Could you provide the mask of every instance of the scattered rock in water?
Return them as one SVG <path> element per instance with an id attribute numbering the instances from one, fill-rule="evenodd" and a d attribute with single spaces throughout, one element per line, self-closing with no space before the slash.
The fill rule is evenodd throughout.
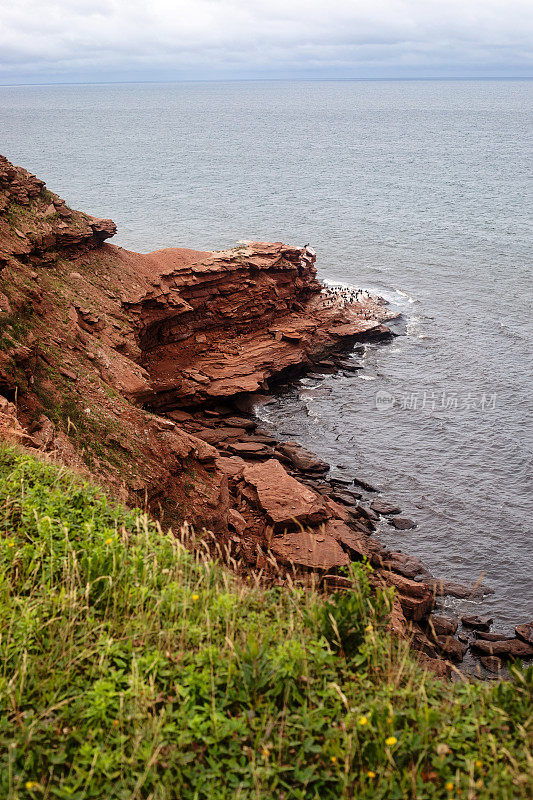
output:
<path id="1" fill-rule="evenodd" d="M 395 515 L 401 513 L 401 509 L 397 506 L 384 500 L 378 498 L 378 499 L 373 500 L 370 506 L 375 512 L 381 515 Z"/>
<path id="2" fill-rule="evenodd" d="M 467 645 L 459 641 L 452 636 L 449 635 L 437 636 L 437 644 L 442 655 L 457 663 L 461 663 L 468 648 Z"/>
<path id="3" fill-rule="evenodd" d="M 458 626 L 458 621 L 443 615 L 435 614 L 431 614 L 428 621 L 430 629 L 434 632 L 435 636 L 451 636 L 456 633 Z"/>
<path id="4" fill-rule="evenodd" d="M 501 641 L 512 640 L 514 637 L 505 634 L 495 633 L 490 633 L 485 631 L 479 630 L 475 630 L 474 633 L 475 638 L 480 639 L 487 641 Z"/>
<path id="5" fill-rule="evenodd" d="M 360 487 L 369 492 L 378 493 L 379 489 L 373 485 L 362 478 L 354 477 L 353 480 L 353 484 Z"/>
<path id="6" fill-rule="evenodd" d="M 465 627 L 482 631 L 488 631 L 493 623 L 493 618 L 487 616 L 483 617 L 475 615 L 467 615 L 460 618 L 463 626 Z"/>
<path id="7" fill-rule="evenodd" d="M 344 505 L 351 506 L 355 506 L 357 502 L 356 498 L 350 493 L 346 492 L 335 491 L 330 493 L 331 499 L 335 501 Z"/>
<path id="8" fill-rule="evenodd" d="M 533 621 L 527 623 L 521 624 L 515 627 L 515 632 L 517 637 L 528 644 L 533 645 Z"/>
<path id="9" fill-rule="evenodd" d="M 383 564 L 384 567 L 393 571 L 401 574 L 411 579 L 416 579 L 419 575 L 423 581 L 425 577 L 431 577 L 421 560 L 416 557 L 411 556 L 401 553 L 392 553 L 390 557 Z"/>
<path id="10" fill-rule="evenodd" d="M 493 594 L 494 590 L 480 583 L 470 585 L 462 583 L 453 579 L 431 579 L 430 583 L 436 595 L 441 597 L 448 596 L 452 596 L 461 599 L 481 599 L 487 594 Z"/>
<path id="11" fill-rule="evenodd" d="M 395 517 L 388 520 L 388 523 L 396 529 L 399 530 L 408 530 L 413 529 L 417 526 L 415 522 L 409 518 L 403 517 Z"/>
<path id="12" fill-rule="evenodd" d="M 338 367 L 346 373 L 354 373 L 364 369 L 364 365 L 352 362 L 338 362 Z"/>
<path id="13" fill-rule="evenodd" d="M 502 663 L 501 659 L 496 656 L 482 656 L 480 659 L 482 665 L 488 671 L 492 673 L 499 673 L 502 667 Z"/>
<path id="14" fill-rule="evenodd" d="M 352 485 L 353 481 L 350 479 L 345 479 L 336 477 L 334 478 L 330 478 L 329 481 L 331 485 L 343 489 Z"/>
<path id="15" fill-rule="evenodd" d="M 533 646 L 519 639 L 510 639 L 499 641 L 488 641 L 480 639 L 476 639 L 471 642 L 470 646 L 473 651 L 486 655 L 492 655 L 510 658 L 533 658 Z"/>
<path id="16" fill-rule="evenodd" d="M 374 522 L 378 520 L 379 516 L 373 511 L 367 507 L 363 505 L 359 504 L 357 508 L 358 515 L 370 521 Z"/>
<path id="17" fill-rule="evenodd" d="M 280 444 L 275 449 L 281 453 L 298 469 L 307 473 L 324 473 L 328 471 L 329 465 L 320 459 L 313 453 L 297 443 L 292 441 L 288 441 Z"/>

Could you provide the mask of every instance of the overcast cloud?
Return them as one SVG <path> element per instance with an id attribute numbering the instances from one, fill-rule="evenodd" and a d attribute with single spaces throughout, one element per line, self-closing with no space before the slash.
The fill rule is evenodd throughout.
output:
<path id="1" fill-rule="evenodd" d="M 0 0 L 0 84 L 129 80 L 157 80 L 272 77 L 318 78 L 508 76 L 532 76 L 533 2 L 523 0 Z"/>

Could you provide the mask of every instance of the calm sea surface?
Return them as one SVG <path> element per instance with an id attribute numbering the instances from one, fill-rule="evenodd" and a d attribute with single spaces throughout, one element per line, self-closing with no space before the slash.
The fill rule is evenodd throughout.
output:
<path id="1" fill-rule="evenodd" d="M 172 245 L 222 249 L 240 239 L 278 240 L 315 247 L 321 278 L 380 291 L 405 318 L 394 343 L 366 348 L 362 373 L 305 380 L 291 387 L 259 413 L 334 465 L 338 475 L 357 474 L 377 484 L 419 524 L 417 530 L 401 533 L 382 525 L 382 540 L 423 558 L 436 575 L 473 580 L 483 573 L 496 592 L 478 608 L 493 612 L 500 630 L 532 617 L 531 376 L 531 116 L 533 83 L 525 81 L 249 82 L 39 87 L 0 87 L 0 152 L 40 176 L 73 206 L 118 222 L 118 244 L 143 252 Z M 456 609 L 477 608 L 474 604 L 454 601 Z"/>

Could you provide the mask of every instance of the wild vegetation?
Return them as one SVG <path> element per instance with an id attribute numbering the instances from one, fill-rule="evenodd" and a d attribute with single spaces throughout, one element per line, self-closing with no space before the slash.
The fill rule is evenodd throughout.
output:
<path id="1" fill-rule="evenodd" d="M 139 510 L 128 510 L 111 502 L 102 491 L 65 471 L 6 445 L 0 451 L 0 797 L 10 800 L 17 798 L 217 799 L 234 798 L 419 798 L 506 799 L 531 797 L 531 759 L 528 747 L 533 670 L 512 669 L 512 682 L 439 682 L 420 670 L 403 643 L 388 637 L 385 629 L 390 600 L 388 593 L 371 594 L 366 566 L 353 567 L 357 590 L 327 599 L 294 585 L 272 589 L 241 581 L 207 556 L 185 523 L 179 532 L 165 532 Z"/>

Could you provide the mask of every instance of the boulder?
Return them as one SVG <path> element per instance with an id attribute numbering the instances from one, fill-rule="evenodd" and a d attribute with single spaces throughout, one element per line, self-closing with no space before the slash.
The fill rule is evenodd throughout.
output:
<path id="1" fill-rule="evenodd" d="M 234 529 L 237 533 L 242 534 L 245 530 L 247 526 L 247 523 L 245 519 L 236 509 L 230 508 L 227 516 L 228 526 Z"/>
<path id="2" fill-rule="evenodd" d="M 479 630 L 474 630 L 474 634 L 475 638 L 481 639 L 485 641 L 491 641 L 493 642 L 498 641 L 502 641 L 511 640 L 515 637 L 500 633 L 490 633 L 485 631 Z"/>
<path id="3" fill-rule="evenodd" d="M 379 489 L 362 478 L 354 477 L 352 482 L 357 486 L 359 486 L 365 490 L 369 492 L 378 493 Z"/>
<path id="4" fill-rule="evenodd" d="M 292 527 L 298 523 L 312 525 L 324 521 L 327 516 L 322 496 L 314 492 L 289 475 L 277 459 L 270 459 L 263 463 L 246 467 L 243 473 L 244 480 L 255 492 L 256 502 L 258 506 L 266 515 L 276 531 Z"/>
<path id="5" fill-rule="evenodd" d="M 423 578 L 430 577 L 430 574 L 419 558 L 399 552 L 396 552 L 391 554 L 383 564 L 383 566 L 408 578 L 413 579 L 421 575 Z"/>
<path id="6" fill-rule="evenodd" d="M 428 622 L 430 628 L 436 636 L 451 636 L 456 633 L 458 625 L 458 621 L 442 615 L 436 614 L 431 614 Z"/>
<path id="7" fill-rule="evenodd" d="M 518 639 L 508 639 L 500 641 L 489 641 L 476 639 L 470 643 L 471 650 L 484 655 L 493 655 L 511 658 L 533 658 L 533 646 Z"/>
<path id="8" fill-rule="evenodd" d="M 418 653 L 417 660 L 422 668 L 432 672 L 436 678 L 451 678 L 451 665 L 439 658 L 433 658 L 424 653 Z"/>
<path id="9" fill-rule="evenodd" d="M 379 516 L 376 512 L 369 508 L 360 504 L 358 506 L 358 510 L 359 514 L 368 520 L 375 522 L 379 521 Z"/>
<path id="10" fill-rule="evenodd" d="M 236 478 L 241 476 L 247 463 L 241 458 L 237 456 L 226 457 L 222 456 L 215 457 L 215 465 L 217 469 L 228 476 L 228 478 Z"/>
<path id="11" fill-rule="evenodd" d="M 521 624 L 515 627 L 515 632 L 517 637 L 528 644 L 533 645 L 533 621 L 527 623 Z"/>
<path id="12" fill-rule="evenodd" d="M 493 623 L 493 619 L 487 616 L 483 617 L 475 615 L 468 615 L 461 617 L 461 621 L 464 627 L 465 627 L 482 631 L 488 631 Z"/>
<path id="13" fill-rule="evenodd" d="M 386 572 L 384 575 L 387 584 L 394 586 L 404 614 L 406 618 L 416 621 L 420 621 L 429 615 L 434 605 L 434 599 L 433 594 L 429 587 L 422 583 L 414 581 L 392 572 Z"/>
<path id="14" fill-rule="evenodd" d="M 500 672 L 502 667 L 502 663 L 501 659 L 496 656 L 481 656 L 480 660 L 485 669 L 492 673 L 496 673 Z"/>
<path id="15" fill-rule="evenodd" d="M 416 527 L 416 523 L 412 520 L 405 517 L 400 517 L 398 516 L 388 520 L 389 524 L 393 526 L 396 530 L 407 530 L 412 529 Z"/>
<path id="16" fill-rule="evenodd" d="M 276 449 L 282 454 L 298 469 L 304 472 L 323 473 L 328 471 L 329 465 L 318 458 L 315 454 L 293 441 L 288 441 L 278 445 Z"/>
<path id="17" fill-rule="evenodd" d="M 327 536 L 331 536 L 336 539 L 343 548 L 353 557 L 360 559 L 369 554 L 363 536 L 357 534 L 347 525 L 342 520 L 334 519 L 330 519 L 322 527 Z"/>
<path id="18" fill-rule="evenodd" d="M 434 643 L 419 627 L 416 623 L 411 623 L 412 633 L 410 643 L 412 649 L 420 653 L 424 653 L 431 657 L 437 657 L 437 651 Z"/>
<path id="19" fill-rule="evenodd" d="M 330 478 L 329 483 L 333 486 L 338 488 L 343 489 L 352 485 L 353 481 L 349 479 L 337 478 Z"/>
<path id="20" fill-rule="evenodd" d="M 448 635 L 444 635 L 442 636 L 438 636 L 436 640 L 441 654 L 453 661 L 457 663 L 461 662 L 469 646 L 460 642 L 452 636 Z"/>
<path id="21" fill-rule="evenodd" d="M 371 502 L 370 507 L 377 513 L 381 515 L 395 515 L 401 513 L 401 509 L 397 506 L 379 498 Z"/>
<path id="22" fill-rule="evenodd" d="M 283 562 L 310 569 L 326 571 L 348 565 L 350 560 L 348 555 L 333 536 L 327 535 L 323 532 L 312 532 L 300 530 L 292 532 L 288 532 L 279 536 L 274 536 L 269 547 L 277 559 Z"/>
<path id="23" fill-rule="evenodd" d="M 356 499 L 351 493 L 340 491 L 329 492 L 331 499 L 335 501 L 344 505 L 352 506 L 356 505 Z"/>

